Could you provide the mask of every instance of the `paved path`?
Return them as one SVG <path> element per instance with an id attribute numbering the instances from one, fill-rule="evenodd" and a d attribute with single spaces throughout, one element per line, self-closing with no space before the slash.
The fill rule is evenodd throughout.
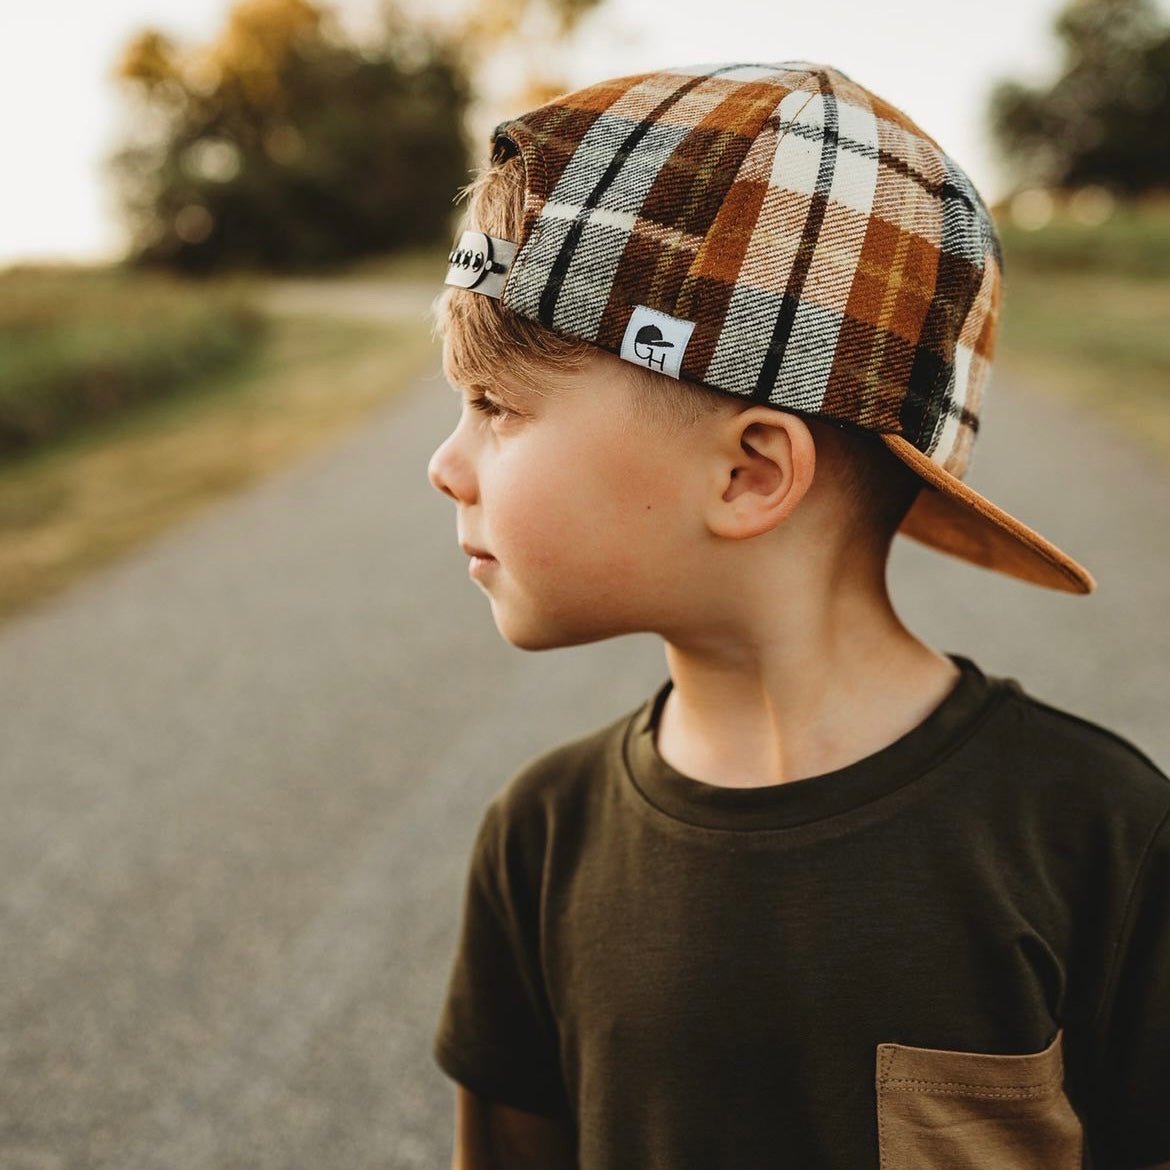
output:
<path id="1" fill-rule="evenodd" d="M 535 655 L 503 644 L 455 542 L 453 506 L 426 482 L 426 461 L 458 409 L 435 364 L 431 375 L 345 440 L 176 529 L 140 553 L 0 630 L 0 1164 L 7 1170 L 220 1170 L 364 1170 L 446 1166 L 450 1155 L 453 1089 L 430 1059 L 430 1042 L 454 946 L 467 854 L 482 807 L 513 770 L 539 751 L 628 711 L 666 676 L 661 647 L 650 635 Z M 1040 695 L 1128 734 L 1166 767 L 1170 754 L 1165 699 L 1170 678 L 1170 479 L 1112 430 L 1066 410 L 1051 412 L 1015 385 L 993 385 L 971 480 L 1085 561 L 1102 583 L 1092 598 L 1053 594 L 975 569 L 899 539 L 891 566 L 894 595 L 907 624 L 940 647 L 962 651 Z"/>

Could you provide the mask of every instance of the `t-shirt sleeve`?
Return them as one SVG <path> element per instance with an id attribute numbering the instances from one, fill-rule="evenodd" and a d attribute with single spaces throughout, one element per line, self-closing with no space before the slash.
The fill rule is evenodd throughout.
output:
<path id="1" fill-rule="evenodd" d="M 448 1075 L 484 1098 L 550 1117 L 568 1117 L 555 1023 L 547 1000 L 539 957 L 538 890 L 532 889 L 516 856 L 509 856 L 498 800 L 493 800 L 484 814 L 473 845 L 466 884 L 457 949 L 433 1045 L 434 1059 Z"/>
<path id="2" fill-rule="evenodd" d="M 1100 1148 L 1108 1152 L 1108 1166 L 1121 1170 L 1134 1170 L 1170 1161 L 1170 812 L 1162 820 L 1141 861 L 1123 920 L 1118 948 L 1102 1007 L 1105 1024 L 1099 1127 Z"/>

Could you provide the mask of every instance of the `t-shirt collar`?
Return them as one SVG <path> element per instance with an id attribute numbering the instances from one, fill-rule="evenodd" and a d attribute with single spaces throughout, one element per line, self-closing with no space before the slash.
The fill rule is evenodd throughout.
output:
<path id="1" fill-rule="evenodd" d="M 670 678 L 634 714 L 626 736 L 625 755 L 629 775 L 642 797 L 673 817 L 702 827 L 740 829 L 782 828 L 804 824 L 842 813 L 894 790 L 927 771 L 975 726 L 1001 689 L 970 658 L 947 651 L 962 673 L 949 693 L 923 721 L 891 743 L 869 755 L 831 772 L 773 785 L 739 788 L 710 784 L 678 772 L 659 755 L 654 732 L 673 682 Z"/>

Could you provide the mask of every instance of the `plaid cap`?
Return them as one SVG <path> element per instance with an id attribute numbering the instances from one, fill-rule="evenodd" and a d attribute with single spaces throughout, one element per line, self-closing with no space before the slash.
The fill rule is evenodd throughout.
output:
<path id="1" fill-rule="evenodd" d="M 521 238 L 510 242 L 468 228 L 450 255 L 446 282 L 491 296 L 521 316 L 658 372 L 776 408 L 817 416 L 875 433 L 925 480 L 899 531 L 962 559 L 1050 588 L 1089 594 L 1096 584 L 1086 569 L 1043 537 L 963 483 L 978 427 L 981 398 L 990 373 L 1001 295 L 1002 252 L 992 218 L 966 173 L 906 115 L 832 66 L 801 61 L 680 66 L 611 79 L 563 95 L 494 127 L 490 141 L 493 162 L 519 152 L 526 167 L 526 188 Z"/>

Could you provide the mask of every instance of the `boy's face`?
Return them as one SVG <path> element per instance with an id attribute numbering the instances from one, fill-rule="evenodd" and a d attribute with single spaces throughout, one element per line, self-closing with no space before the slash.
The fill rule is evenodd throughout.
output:
<path id="1" fill-rule="evenodd" d="M 455 428 L 432 455 L 427 472 L 434 487 L 455 499 L 457 540 L 488 552 L 494 559 L 473 578 L 488 595 L 500 634 L 517 647 L 533 649 L 579 644 L 626 633 L 660 628 L 664 608 L 681 603 L 689 561 L 696 558 L 705 529 L 686 501 L 710 470 L 700 454 L 702 424 L 673 436 L 654 433 L 631 414 L 628 386 L 617 357 L 600 352 L 581 374 L 554 376 L 546 396 L 526 395 L 503 376 L 498 384 L 476 392 L 462 386 L 462 412 Z M 483 397 L 515 408 L 487 413 L 472 404 Z"/>

